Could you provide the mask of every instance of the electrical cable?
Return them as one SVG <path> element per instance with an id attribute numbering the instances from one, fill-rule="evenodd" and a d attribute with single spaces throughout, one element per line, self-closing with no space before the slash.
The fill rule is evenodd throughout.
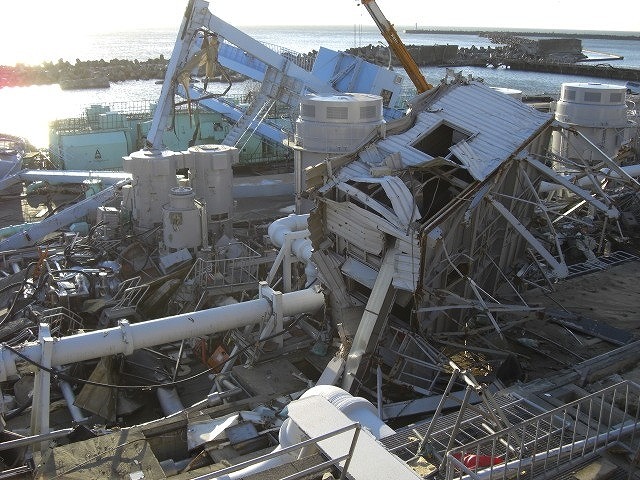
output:
<path id="1" fill-rule="evenodd" d="M 25 275 L 22 281 L 19 289 L 16 293 L 14 297 L 11 305 L 4 317 L 0 321 L 0 326 L 8 319 L 12 316 L 19 297 L 22 292 L 23 292 L 27 282 L 29 278 L 29 270 L 36 266 L 37 262 L 32 262 L 27 265 L 25 271 Z"/>

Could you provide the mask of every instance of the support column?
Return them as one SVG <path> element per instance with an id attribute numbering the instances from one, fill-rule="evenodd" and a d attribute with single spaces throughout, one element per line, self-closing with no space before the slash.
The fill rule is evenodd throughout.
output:
<path id="1" fill-rule="evenodd" d="M 50 373 L 43 369 L 39 368 L 35 374 L 32 409 L 31 416 L 31 435 L 49 434 L 49 416 L 50 394 Z M 45 323 L 41 323 L 39 327 L 39 342 L 41 345 L 42 353 L 40 363 L 43 366 L 50 369 L 52 365 L 52 357 L 54 340 L 51 336 L 49 325 Z M 48 447 L 46 442 L 34 445 L 34 450 L 44 450 Z"/>

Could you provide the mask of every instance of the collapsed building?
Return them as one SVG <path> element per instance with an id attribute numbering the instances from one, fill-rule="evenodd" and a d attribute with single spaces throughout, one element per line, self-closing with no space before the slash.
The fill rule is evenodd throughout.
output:
<path id="1" fill-rule="evenodd" d="M 564 105 L 556 118 L 482 83 L 455 74 L 411 100 L 402 116 L 387 113 L 393 92 L 373 82 L 365 93 L 334 90 L 347 73 L 371 68 L 336 54 L 335 69 L 347 65 L 326 84 L 289 64 L 263 49 L 201 8 L 185 21 L 208 26 L 203 35 L 224 34 L 270 61 L 264 87 L 245 117 L 280 98 L 299 105 L 295 131 L 286 140 L 295 153 L 288 205 L 295 204 L 295 214 L 282 216 L 271 185 L 253 200 L 273 204 L 272 212 L 252 223 L 241 220 L 246 211 L 231 169 L 238 152 L 234 142 L 173 152 L 150 147 L 125 158 L 125 171 L 99 177 L 113 185 L 35 226 L 23 225 L 2 243 L 3 344 L 0 350 L 0 379 L 15 398 L 4 397 L 7 427 L 2 447 L 15 455 L 6 461 L 8 474 L 42 477 L 99 475 L 127 478 L 292 478 L 329 473 L 357 478 L 492 478 L 520 472 L 533 479 L 551 467 L 561 472 L 598 459 L 611 445 L 637 455 L 638 386 L 623 380 L 594 393 L 567 387 L 567 383 L 604 376 L 610 366 L 638 362 L 633 334 L 616 341 L 620 349 L 574 363 L 572 371 L 545 385 L 524 383 L 522 356 L 510 342 L 514 326 L 535 328 L 549 310 L 525 300 L 527 291 L 549 290 L 569 278 L 637 259 L 633 245 L 638 209 L 637 164 L 628 147 L 637 125 L 629 120 L 621 89 L 580 84 L 566 87 L 565 104 L 598 90 L 604 121 L 589 126 L 610 140 L 599 143 L 573 122 L 585 105 Z M 52 232 L 94 212 L 87 235 L 70 230 Z M 191 58 L 191 44 L 176 49 L 173 74 Z M 235 142 L 258 127 L 245 118 L 236 125 Z M 166 99 L 162 121 L 151 130 L 160 131 L 169 124 Z M 608 128 L 606 121 L 622 113 L 625 119 Z M 21 172 L 12 182 L 45 173 Z M 170 69 L 166 89 L 177 85 Z"/>

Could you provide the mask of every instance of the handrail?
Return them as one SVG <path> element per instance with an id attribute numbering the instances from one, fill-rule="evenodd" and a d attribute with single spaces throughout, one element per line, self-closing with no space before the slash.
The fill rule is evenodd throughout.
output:
<path id="1" fill-rule="evenodd" d="M 195 480 L 215 479 L 243 469 L 292 452 L 296 452 L 308 445 L 316 445 L 321 441 L 331 438 L 351 430 L 354 430 L 353 438 L 348 452 L 344 455 L 337 457 L 283 478 L 282 480 L 292 480 L 302 478 L 308 474 L 318 472 L 329 466 L 337 466 L 341 461 L 345 460 L 345 462 L 340 479 L 346 478 L 348 467 L 354 452 L 361 428 L 360 423 L 356 422 L 333 431 L 271 452 L 255 458 L 211 473 L 204 476 L 199 477 Z"/>
<path id="2" fill-rule="evenodd" d="M 577 458 L 581 459 L 598 454 L 602 448 L 621 441 L 622 437 L 632 434 L 632 443 L 640 425 L 640 413 L 634 406 L 640 397 L 640 386 L 630 381 L 624 381 L 526 420 L 495 433 L 448 451 L 446 455 L 446 480 L 463 479 L 483 480 L 490 478 L 508 478 L 511 471 L 521 472 L 520 478 L 536 478 L 536 469 L 541 468 L 548 473 L 552 469 L 560 469 L 567 463 Z"/>

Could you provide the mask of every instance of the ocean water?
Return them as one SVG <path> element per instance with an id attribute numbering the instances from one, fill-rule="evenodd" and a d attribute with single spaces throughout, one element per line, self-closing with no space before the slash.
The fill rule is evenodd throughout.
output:
<path id="1" fill-rule="evenodd" d="M 161 87 L 153 81 L 127 81 L 114 83 L 107 89 L 64 91 L 57 85 L 0 88 L 0 132 L 24 136 L 38 147 L 48 147 L 48 124 L 52 120 L 80 115 L 85 107 L 94 103 L 110 103 L 158 99 Z M 110 60 L 114 58 L 144 60 L 164 55 L 167 59 L 171 56 L 177 32 L 173 30 L 156 30 L 125 31 L 107 34 L 87 34 L 77 37 L 48 38 L 47 42 L 39 42 L 36 47 L 22 50 L 9 48 L 0 50 L 0 65 L 12 65 L 19 63 L 35 65 L 48 61 L 56 62 L 60 59 L 73 63 L 77 60 Z M 351 47 L 382 43 L 384 39 L 374 26 L 345 26 L 312 27 L 289 26 L 285 27 L 242 27 L 243 31 L 261 42 L 286 48 L 301 53 L 307 53 L 317 49 L 321 46 L 336 50 L 343 50 Z M 520 89 L 527 95 L 557 95 L 563 82 L 603 82 L 623 85 L 624 82 L 585 77 L 513 71 L 504 69 L 467 67 L 458 69 L 464 74 L 483 79 L 488 85 Z M 583 48 L 591 52 L 621 55 L 625 59 L 611 62 L 615 66 L 640 68 L 640 41 L 584 39 Z M 454 44 L 463 47 L 486 47 L 492 45 L 488 39 L 474 35 L 453 35 L 439 34 L 419 35 L 405 34 L 402 27 L 397 27 L 404 44 L 430 45 Z M 422 70 L 430 83 L 438 83 L 445 75 L 445 68 L 429 67 Z M 252 87 L 249 81 L 233 85 L 232 92 L 243 93 Z M 405 84 L 410 84 L 407 77 Z"/>

